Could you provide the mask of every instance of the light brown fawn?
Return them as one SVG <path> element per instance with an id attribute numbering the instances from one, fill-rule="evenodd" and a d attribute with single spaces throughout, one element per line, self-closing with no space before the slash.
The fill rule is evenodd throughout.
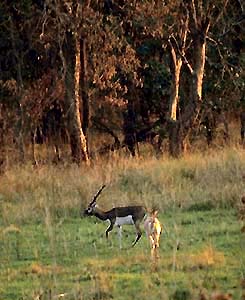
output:
<path id="1" fill-rule="evenodd" d="M 151 255 L 152 259 L 158 258 L 159 257 L 158 253 L 160 238 L 162 231 L 162 227 L 160 222 L 157 217 L 158 212 L 157 210 L 153 210 L 149 216 L 146 219 L 144 223 L 144 225 L 145 231 L 150 243 L 151 249 Z"/>

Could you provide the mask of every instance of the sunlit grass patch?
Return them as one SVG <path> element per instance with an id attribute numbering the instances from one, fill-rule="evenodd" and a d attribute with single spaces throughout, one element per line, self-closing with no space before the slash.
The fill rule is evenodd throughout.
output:
<path id="1" fill-rule="evenodd" d="M 197 267 L 199 268 L 203 268 L 211 266 L 215 266 L 217 267 L 225 263 L 225 257 L 223 252 L 215 250 L 211 245 L 207 245 L 209 246 L 206 246 L 197 253 L 193 254 L 191 254 L 183 259 L 186 263 L 187 261 L 187 267 L 189 264 L 189 267 L 193 268 Z"/>
<path id="2" fill-rule="evenodd" d="M 1 231 L 2 235 L 5 235 L 9 233 L 20 233 L 21 231 L 21 229 L 15 225 L 14 224 L 10 224 L 10 225 L 2 229 L 4 230 Z"/>
<path id="3" fill-rule="evenodd" d="M 26 274 L 30 273 L 31 274 L 43 275 L 52 274 L 57 274 L 62 273 L 63 269 L 59 266 L 55 265 L 50 265 L 52 266 L 45 265 L 35 262 L 36 263 L 32 263 L 25 271 Z"/>
<path id="4" fill-rule="evenodd" d="M 86 267 L 88 270 L 92 270 L 94 272 L 97 270 L 101 270 L 113 273 L 114 272 L 116 271 L 122 273 L 126 272 L 126 273 L 130 272 L 135 273 L 141 273 L 145 272 L 151 262 L 148 257 L 147 252 L 145 255 L 141 254 L 136 255 L 127 253 L 123 251 L 124 250 L 120 251 L 115 250 L 118 254 L 118 256 L 112 255 L 114 256 L 110 257 L 109 254 L 107 258 L 98 258 L 98 257 L 86 259 L 81 261 Z"/>

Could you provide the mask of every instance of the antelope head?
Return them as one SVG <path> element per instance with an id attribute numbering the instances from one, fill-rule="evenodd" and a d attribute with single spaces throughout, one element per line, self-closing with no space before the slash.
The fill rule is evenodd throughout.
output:
<path id="1" fill-rule="evenodd" d="M 105 187 L 107 185 L 102 185 L 102 186 L 93 197 L 91 202 L 89 204 L 87 208 L 85 209 L 83 213 L 84 215 L 88 215 L 89 216 L 94 215 L 94 210 L 96 206 L 96 201 L 98 197 L 102 191 Z"/>

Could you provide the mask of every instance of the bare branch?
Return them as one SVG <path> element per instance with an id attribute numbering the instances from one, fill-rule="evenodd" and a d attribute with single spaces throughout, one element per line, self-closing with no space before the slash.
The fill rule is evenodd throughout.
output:
<path id="1" fill-rule="evenodd" d="M 169 44 L 171 49 L 171 53 L 174 65 L 176 64 L 176 53 L 173 45 L 170 38 L 169 37 L 168 42 Z"/>
<path id="2" fill-rule="evenodd" d="M 223 4 L 222 8 L 219 13 L 217 17 L 216 16 L 214 23 L 213 21 L 213 25 L 217 24 L 220 19 L 222 16 L 224 12 L 229 0 L 225 0 L 224 5 Z"/>
<path id="3" fill-rule="evenodd" d="M 222 37 L 229 33 L 230 32 L 232 27 L 239 25 L 243 22 L 245 21 L 245 17 L 242 15 L 238 21 L 234 23 L 231 24 L 228 30 L 227 30 L 221 35 L 219 36 Z"/>
<path id="4" fill-rule="evenodd" d="M 243 5 L 241 1 L 242 0 L 236 0 L 238 1 L 241 8 L 242 14 L 244 11 Z"/>
<path id="5" fill-rule="evenodd" d="M 184 62 L 187 66 L 191 74 L 195 73 L 194 72 L 193 68 L 192 67 L 188 61 L 185 55 L 182 55 L 183 60 Z"/>
<path id="6" fill-rule="evenodd" d="M 178 43 L 175 37 L 173 35 L 171 36 L 175 43 L 177 51 L 178 51 L 178 53 L 181 57 L 183 61 L 187 66 L 191 74 L 193 74 L 193 72 L 194 72 L 192 67 L 187 59 L 185 55 L 185 52 L 183 48 L 182 51 L 179 47 Z M 169 38 L 169 41 L 171 44 L 173 48 L 173 46 L 171 42 Z"/>
<path id="7" fill-rule="evenodd" d="M 194 0 L 192 0 L 192 5 L 193 13 L 193 17 L 196 29 L 198 27 L 197 16 L 196 9 L 195 5 Z"/>

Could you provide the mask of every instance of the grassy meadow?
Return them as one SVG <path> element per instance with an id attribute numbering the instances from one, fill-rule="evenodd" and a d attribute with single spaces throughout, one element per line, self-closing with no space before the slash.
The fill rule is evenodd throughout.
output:
<path id="1" fill-rule="evenodd" d="M 87 300 L 112 299 L 122 300 L 127 299 L 165 299 L 179 300 L 196 299 L 245 299 L 245 233 L 241 231 L 243 225 L 237 214 L 241 196 L 245 191 L 245 151 L 238 148 L 229 148 L 218 151 L 208 151 L 204 154 L 192 154 L 175 161 L 166 157 L 159 159 L 147 156 L 133 159 L 119 155 L 102 160 L 93 161 L 91 166 L 46 165 L 35 168 L 31 165 L 11 167 L 0 179 L 0 300 L 33 299 L 83 299 Z M 151 261 L 149 243 L 144 235 L 134 248 L 129 247 L 135 237 L 134 226 L 123 226 L 123 249 L 119 250 L 117 232 L 115 228 L 110 235 L 110 243 L 106 242 L 104 232 L 108 225 L 93 217 L 89 218 L 81 217 L 81 212 L 102 183 L 106 183 L 107 187 L 98 200 L 98 205 L 106 210 L 114 206 L 133 204 L 143 204 L 149 208 L 158 206 L 160 219 L 164 228 L 160 244 L 160 258 L 155 261 Z"/>

